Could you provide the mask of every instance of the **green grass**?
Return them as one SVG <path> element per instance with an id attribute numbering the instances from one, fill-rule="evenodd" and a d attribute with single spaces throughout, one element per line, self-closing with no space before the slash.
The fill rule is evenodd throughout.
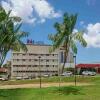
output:
<path id="1" fill-rule="evenodd" d="M 95 76 L 97 77 L 78 77 L 79 80 L 77 81 L 82 82 L 94 83 L 94 85 L 86 86 L 75 86 L 77 87 L 73 86 L 61 87 L 60 88 L 56 87 L 43 88 L 41 89 L 37 88 L 25 89 L 4 89 L 6 90 L 0 89 L 0 100 L 100 100 L 100 76 Z M 73 80 L 72 76 L 70 79 L 70 77 L 66 79 L 65 80 L 65 77 L 63 81 L 70 82 L 68 81 L 73 81 Z M 54 82 L 54 78 L 53 79 L 52 78 L 50 82 Z M 31 82 L 37 82 L 32 80 L 31 80 Z M 59 79 L 55 78 L 56 79 L 55 82 L 56 81 Z M 44 82 L 46 82 L 48 79 L 46 81 L 46 78 Z M 20 82 L 22 82 L 21 80 Z"/>
<path id="2" fill-rule="evenodd" d="M 100 86 L 92 86 L 78 87 L 74 87 L 70 86 L 68 87 L 61 87 L 60 89 L 56 87 L 48 88 L 38 89 L 40 88 L 36 89 L 20 89 L 4 90 L 0 90 L 0 100 L 100 100 Z"/>
<path id="3" fill-rule="evenodd" d="M 21 80 L 7 81 L 0 81 L 0 85 L 11 85 L 24 84 L 28 84 L 39 83 L 39 79 L 35 79 L 31 80 Z M 81 76 L 77 76 L 77 82 L 84 83 L 82 82 L 87 83 L 98 82 L 100 80 L 100 76 L 90 76 L 92 77 L 88 76 L 83 77 Z M 55 82 L 59 82 L 59 78 L 57 77 L 51 77 L 49 78 L 42 78 L 42 83 L 53 82 L 51 83 Z M 61 77 L 61 82 L 74 82 L 74 77 Z"/>

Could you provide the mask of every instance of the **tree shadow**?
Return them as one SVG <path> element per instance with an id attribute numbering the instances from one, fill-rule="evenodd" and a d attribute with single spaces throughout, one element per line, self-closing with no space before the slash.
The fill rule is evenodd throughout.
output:
<path id="1" fill-rule="evenodd" d="M 17 95 L 17 90 L 19 89 L 13 90 L 15 89 L 0 89 L 0 97 L 7 98 L 11 97 L 12 96 L 16 93 Z"/>
<path id="2" fill-rule="evenodd" d="M 0 97 L 8 97 L 8 95 L 3 93 L 0 93 Z"/>
<path id="3" fill-rule="evenodd" d="M 59 95 L 64 95 L 62 94 L 67 95 L 71 95 L 69 94 L 78 95 L 83 95 L 85 94 L 81 92 L 82 88 L 80 87 L 68 86 L 70 87 L 61 87 L 56 89 L 55 92 L 61 94 Z"/>

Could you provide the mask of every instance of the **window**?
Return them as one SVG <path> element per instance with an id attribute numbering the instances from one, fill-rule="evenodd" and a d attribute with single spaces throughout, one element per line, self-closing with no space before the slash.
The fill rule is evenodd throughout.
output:
<path id="1" fill-rule="evenodd" d="M 41 54 L 41 56 L 44 56 L 44 54 Z"/>
<path id="2" fill-rule="evenodd" d="M 36 58 L 34 61 L 38 61 Z"/>
<path id="3" fill-rule="evenodd" d="M 28 65 L 28 67 L 31 67 L 31 65 Z"/>
<path id="4" fill-rule="evenodd" d="M 37 67 L 37 65 L 34 65 L 34 67 Z"/>
<path id="5" fill-rule="evenodd" d="M 35 65 L 32 65 L 32 67 L 35 67 Z"/>
<path id="6" fill-rule="evenodd" d="M 37 56 L 37 54 L 34 54 L 34 56 Z"/>
<path id="7" fill-rule="evenodd" d="M 60 63 L 63 63 L 64 61 L 63 52 L 60 53 L 61 58 Z"/>
<path id="8" fill-rule="evenodd" d="M 56 60 L 51 60 L 54 62 Z"/>
<path id="9" fill-rule="evenodd" d="M 28 60 L 31 61 L 31 59 Z"/>
<path id="10" fill-rule="evenodd" d="M 22 61 L 26 61 L 26 59 L 22 59 Z"/>
<path id="11" fill-rule="evenodd" d="M 29 53 L 30 56 L 34 54 L 30 53 Z"/>
<path id="12" fill-rule="evenodd" d="M 17 57 L 19 55 L 17 52 Z"/>
<path id="13" fill-rule="evenodd" d="M 41 59 L 41 63 L 43 60 L 44 59 Z"/>
<path id="14" fill-rule="evenodd" d="M 46 54 L 46 56 L 49 56 L 49 54 Z"/>
<path id="15" fill-rule="evenodd" d="M 20 67 L 27 67 L 24 65 L 20 65 Z"/>
<path id="16" fill-rule="evenodd" d="M 20 67 L 17 65 L 13 65 L 13 67 Z"/>
<path id="17" fill-rule="evenodd" d="M 16 53 L 13 53 L 13 56 L 16 56 Z"/>
<path id="18" fill-rule="evenodd" d="M 19 59 L 16 60 L 19 61 Z"/>
<path id="19" fill-rule="evenodd" d="M 42 67 L 43 67 L 43 65 L 39 65 Z"/>
<path id="20" fill-rule="evenodd" d="M 27 54 L 22 54 L 24 56 Z"/>
<path id="21" fill-rule="evenodd" d="M 46 67 L 49 67 L 49 65 L 46 65 Z"/>
<path id="22" fill-rule="evenodd" d="M 46 60 L 46 62 L 49 62 L 49 60 Z"/>

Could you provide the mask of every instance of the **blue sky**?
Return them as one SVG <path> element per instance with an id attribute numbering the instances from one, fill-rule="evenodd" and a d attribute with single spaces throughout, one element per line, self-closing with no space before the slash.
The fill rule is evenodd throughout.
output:
<path id="1" fill-rule="evenodd" d="M 94 63 L 99 62 L 100 64 L 100 0 L 28 0 L 30 1 L 26 0 L 2 0 L 0 3 L 1 3 L 3 7 L 7 10 L 12 9 L 12 15 L 17 15 L 21 17 L 22 17 L 23 21 L 22 30 L 26 31 L 30 33 L 29 39 L 32 39 L 36 41 L 44 41 L 44 43 L 49 44 L 50 44 L 50 42 L 47 37 L 49 33 L 55 33 L 55 30 L 53 26 L 55 22 L 60 22 L 62 21 L 62 17 L 65 12 L 69 12 L 67 13 L 72 14 L 78 13 L 78 18 L 77 23 L 75 29 L 77 30 L 81 30 L 85 29 L 87 31 L 84 33 L 84 37 L 88 43 L 88 47 L 86 48 L 81 47 L 78 43 L 77 47 L 78 45 L 77 63 Z M 27 38 L 23 40 L 26 42 Z M 7 58 L 11 55 L 9 53 L 9 55 Z"/>

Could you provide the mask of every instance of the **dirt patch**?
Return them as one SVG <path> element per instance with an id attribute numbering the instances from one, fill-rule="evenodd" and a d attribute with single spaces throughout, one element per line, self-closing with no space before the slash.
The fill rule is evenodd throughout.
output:
<path id="1" fill-rule="evenodd" d="M 0 89 L 10 89 L 23 88 L 39 88 L 40 86 L 39 82 L 38 84 L 28 84 L 14 85 L 2 85 L 1 84 Z M 71 83 L 59 83 L 61 84 L 57 83 L 42 83 L 42 87 L 49 87 L 58 86 L 56 87 L 61 86 L 72 86 L 70 85 L 74 86 L 75 84 L 70 82 Z M 83 83 L 77 83 L 76 85 L 78 86 L 82 86 L 91 85 L 93 84 Z"/>

